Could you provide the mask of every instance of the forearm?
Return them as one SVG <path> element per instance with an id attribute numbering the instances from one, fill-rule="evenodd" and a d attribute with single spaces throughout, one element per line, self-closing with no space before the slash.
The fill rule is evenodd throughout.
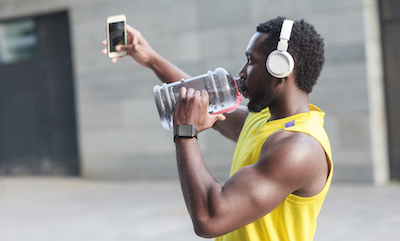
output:
<path id="1" fill-rule="evenodd" d="M 117 45 L 116 48 L 117 51 L 126 51 L 128 56 L 132 57 L 136 62 L 142 66 L 150 68 L 158 77 L 162 82 L 169 83 L 181 80 L 183 78 L 189 78 L 190 76 L 173 64 L 164 58 L 155 51 L 149 44 L 139 31 L 135 29 L 129 25 L 127 25 L 127 29 L 128 39 L 126 45 Z M 112 60 L 115 63 L 122 57 L 117 57 Z M 107 48 L 102 50 L 103 54 L 107 54 Z M 107 45 L 107 40 L 103 41 L 103 45 Z"/>
<path id="2" fill-rule="evenodd" d="M 222 186 L 217 182 L 215 180 L 205 167 L 198 144 L 196 137 L 191 139 L 176 139 L 176 152 L 178 167 L 179 177 L 183 194 L 189 213 L 191 217 L 197 234 L 201 236 L 208 236 L 210 232 L 207 227 L 208 222 L 213 216 L 217 209 L 215 203 L 218 195 L 222 190 Z"/>
<path id="3" fill-rule="evenodd" d="M 149 63 L 149 68 L 153 70 L 153 71 L 162 82 L 166 83 L 170 83 L 174 82 L 179 81 L 183 78 L 186 79 L 191 77 L 182 70 L 164 58 L 160 55 L 156 53 L 156 54 L 152 59 L 151 63 Z"/>

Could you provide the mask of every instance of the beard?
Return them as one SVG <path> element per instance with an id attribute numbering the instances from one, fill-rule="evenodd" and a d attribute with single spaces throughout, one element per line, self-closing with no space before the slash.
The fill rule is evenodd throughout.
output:
<path id="1" fill-rule="evenodd" d="M 277 95 L 277 91 L 276 90 L 272 88 L 272 84 L 266 84 L 257 90 L 251 97 L 251 99 L 248 104 L 248 109 L 252 112 L 259 112 L 268 107 L 275 101 Z"/>

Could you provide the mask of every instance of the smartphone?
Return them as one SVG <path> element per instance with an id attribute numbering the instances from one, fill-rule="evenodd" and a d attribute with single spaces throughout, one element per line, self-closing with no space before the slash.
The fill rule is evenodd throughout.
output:
<path id="1" fill-rule="evenodd" d="M 115 48 L 118 45 L 126 45 L 127 41 L 126 26 L 126 16 L 124 15 L 114 15 L 116 16 L 111 16 L 106 19 L 107 36 L 108 46 L 108 57 L 111 58 L 126 55 L 126 52 L 121 51 L 121 52 L 116 51 Z"/>

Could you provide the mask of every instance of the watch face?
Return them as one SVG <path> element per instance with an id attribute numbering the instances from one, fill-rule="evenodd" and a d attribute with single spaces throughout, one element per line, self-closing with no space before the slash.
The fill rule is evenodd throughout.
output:
<path id="1" fill-rule="evenodd" d="M 191 138 L 196 137 L 197 139 L 197 131 L 193 125 L 178 125 L 174 130 L 174 138 Z"/>
<path id="2" fill-rule="evenodd" d="M 194 126 L 190 125 L 179 125 L 178 129 L 178 133 L 177 133 L 179 136 L 192 137 L 194 136 L 194 133 L 192 131 L 192 127 Z"/>

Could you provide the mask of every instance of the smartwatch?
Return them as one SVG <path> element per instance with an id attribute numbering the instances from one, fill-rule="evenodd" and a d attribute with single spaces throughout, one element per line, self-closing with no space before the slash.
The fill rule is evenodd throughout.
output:
<path id="1" fill-rule="evenodd" d="M 197 133 L 198 135 L 196 128 L 193 126 L 195 125 L 179 125 L 175 127 L 174 132 L 174 143 L 176 138 L 191 138 L 195 137 L 197 140 Z"/>

